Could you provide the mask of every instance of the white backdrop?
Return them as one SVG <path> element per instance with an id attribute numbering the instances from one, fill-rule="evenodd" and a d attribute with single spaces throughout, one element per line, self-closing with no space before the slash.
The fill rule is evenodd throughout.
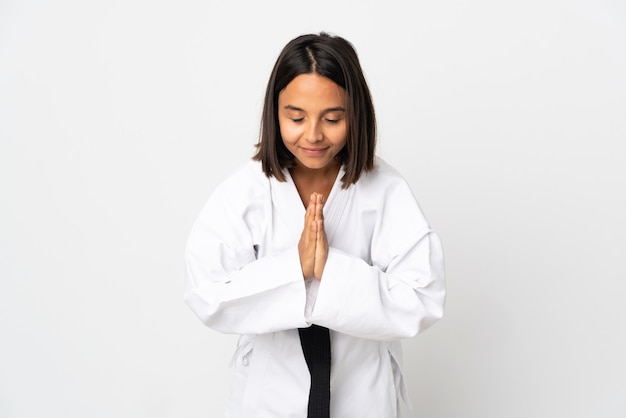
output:
<path id="1" fill-rule="evenodd" d="M 204 327 L 183 303 L 184 245 L 193 220 L 218 181 L 251 155 L 257 138 L 262 96 L 273 63 L 282 46 L 295 35 L 324 30 L 347 37 L 356 46 L 372 90 L 380 124 L 379 152 L 408 178 L 428 219 L 443 238 L 447 261 L 449 295 L 445 319 L 405 345 L 408 381 L 415 409 L 406 416 L 429 418 L 626 418 L 626 163 L 626 3 L 620 0 L 438 1 L 270 1 L 0 0 L 0 418 L 170 418 L 219 417 L 225 405 L 230 377 L 228 366 L 235 340 Z"/>

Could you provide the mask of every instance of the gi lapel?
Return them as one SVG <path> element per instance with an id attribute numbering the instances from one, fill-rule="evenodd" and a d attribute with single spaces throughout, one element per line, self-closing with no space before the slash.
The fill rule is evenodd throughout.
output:
<path id="1" fill-rule="evenodd" d="M 342 165 L 330 193 L 324 206 L 324 223 L 329 245 L 332 245 L 334 236 L 337 229 L 341 222 L 341 219 L 343 215 L 354 189 L 355 188 L 351 186 L 346 189 L 342 189 L 342 184 L 341 179 L 345 173 L 344 167 Z"/>
<path id="2" fill-rule="evenodd" d="M 297 189 L 289 172 L 285 170 L 286 182 L 281 182 L 272 177 L 270 179 L 270 185 L 272 196 L 272 202 L 281 218 L 287 223 L 294 232 L 294 238 L 299 240 L 303 227 L 303 222 L 306 209 L 302 203 Z M 341 179 L 345 173 L 344 167 L 342 165 L 324 206 L 324 223 L 329 244 L 332 245 L 334 235 L 341 221 L 343 215 L 354 189 L 352 186 L 347 189 L 342 189 L 342 184 Z"/>

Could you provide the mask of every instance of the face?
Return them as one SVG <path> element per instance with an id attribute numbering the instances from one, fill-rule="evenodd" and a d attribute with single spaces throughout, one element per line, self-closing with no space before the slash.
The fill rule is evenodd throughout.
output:
<path id="1" fill-rule="evenodd" d="M 301 74 L 293 79 L 278 96 L 278 117 L 281 135 L 286 148 L 296 157 L 297 168 L 320 169 L 336 167 L 335 156 L 342 150 L 346 143 L 347 132 L 346 109 L 346 97 L 344 89 L 328 78 L 315 74 Z"/>

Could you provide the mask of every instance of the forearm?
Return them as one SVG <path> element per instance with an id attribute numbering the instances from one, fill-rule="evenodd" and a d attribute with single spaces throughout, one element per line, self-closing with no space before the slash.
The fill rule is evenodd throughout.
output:
<path id="1" fill-rule="evenodd" d="M 439 238 L 432 232 L 423 237 L 403 254 L 399 254 L 386 271 L 370 265 L 358 258 L 334 249 L 330 251 L 323 278 L 320 284 L 308 321 L 348 334 L 360 337 L 383 340 L 410 337 L 426 329 L 442 316 L 445 296 L 443 257 Z"/>
<path id="2" fill-rule="evenodd" d="M 192 310 L 207 326 L 224 333 L 257 334 L 307 326 L 304 316 L 306 300 L 306 290 L 300 267 L 297 250 L 294 248 L 273 257 L 268 257 L 250 262 L 240 269 L 232 271 L 225 271 L 218 268 L 206 269 L 206 260 L 204 264 L 191 254 L 187 255 L 187 274 L 185 300 Z"/>

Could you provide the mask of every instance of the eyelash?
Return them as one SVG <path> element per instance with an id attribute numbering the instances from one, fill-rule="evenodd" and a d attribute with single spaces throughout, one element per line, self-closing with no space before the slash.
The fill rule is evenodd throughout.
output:
<path id="1" fill-rule="evenodd" d="M 335 124 L 339 122 L 342 119 L 325 119 L 325 121 L 331 124 Z M 290 119 L 295 123 L 299 123 L 303 121 L 305 119 L 303 118 L 299 118 L 297 119 Z"/>

